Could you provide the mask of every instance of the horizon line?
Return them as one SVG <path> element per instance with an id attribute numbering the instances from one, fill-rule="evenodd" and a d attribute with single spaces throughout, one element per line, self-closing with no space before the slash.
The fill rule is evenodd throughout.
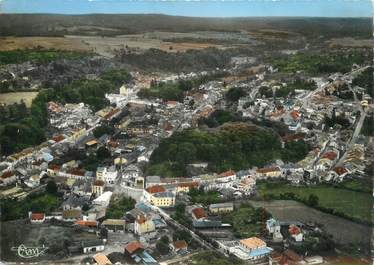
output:
<path id="1" fill-rule="evenodd" d="M 37 13 L 19 12 L 21 13 L 15 12 L 7 12 L 1 13 L 0 11 L 0 16 L 3 15 L 48 15 L 71 16 L 78 16 L 101 15 L 155 15 L 173 17 L 193 18 L 214 19 L 214 18 L 219 19 L 223 19 L 258 18 L 313 18 L 342 19 L 354 19 L 354 18 L 358 19 L 369 18 L 373 19 L 373 16 L 278 16 L 280 15 L 274 16 L 271 15 L 267 16 L 195 16 L 177 15 L 161 13 L 112 13 L 108 12 L 100 13 L 53 13 L 55 12 L 47 13 Z"/>

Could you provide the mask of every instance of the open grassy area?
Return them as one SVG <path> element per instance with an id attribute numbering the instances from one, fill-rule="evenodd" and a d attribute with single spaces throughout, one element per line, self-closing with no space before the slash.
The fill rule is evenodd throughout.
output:
<path id="1" fill-rule="evenodd" d="M 363 220 L 361 221 L 371 222 L 371 212 L 373 200 L 371 194 L 333 187 L 332 186 L 322 185 L 307 187 L 296 187 L 281 183 L 262 183 L 258 185 L 259 196 L 265 196 L 272 195 L 278 198 L 283 194 L 292 193 L 295 195 L 297 200 L 307 200 L 312 193 L 318 197 L 318 207 L 333 209 L 335 212 L 342 213 L 348 217 L 354 219 Z"/>

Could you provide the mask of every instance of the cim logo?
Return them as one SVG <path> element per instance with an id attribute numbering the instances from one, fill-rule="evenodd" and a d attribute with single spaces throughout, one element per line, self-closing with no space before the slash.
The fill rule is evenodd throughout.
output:
<path id="1" fill-rule="evenodd" d="M 22 244 L 17 247 L 12 247 L 11 249 L 12 251 L 16 251 L 18 255 L 19 256 L 23 258 L 32 258 L 41 256 L 45 254 L 45 251 L 49 248 L 44 246 L 40 247 L 26 247 L 26 246 Z"/>

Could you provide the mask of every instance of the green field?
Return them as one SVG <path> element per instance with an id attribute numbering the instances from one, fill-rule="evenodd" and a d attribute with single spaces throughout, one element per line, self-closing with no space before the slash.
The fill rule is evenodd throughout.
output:
<path id="1" fill-rule="evenodd" d="M 262 183 L 258 185 L 259 196 L 263 197 L 268 195 L 272 195 L 279 199 L 280 194 L 291 193 L 295 194 L 297 200 L 307 200 L 311 193 L 319 197 L 318 206 L 320 207 L 333 209 L 336 212 L 342 213 L 350 218 L 371 222 L 371 212 L 373 199 L 370 193 L 366 193 L 331 187 L 333 186 L 322 185 L 310 187 L 296 187 L 278 183 Z"/>

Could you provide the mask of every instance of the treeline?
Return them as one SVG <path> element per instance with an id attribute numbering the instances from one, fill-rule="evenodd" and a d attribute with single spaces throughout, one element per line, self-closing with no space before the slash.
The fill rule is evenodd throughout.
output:
<path id="1" fill-rule="evenodd" d="M 328 74 L 336 72 L 345 73 L 351 71 L 353 64 L 363 65 L 364 64 L 370 64 L 372 57 L 372 51 L 369 49 L 357 49 L 348 51 L 344 50 L 341 50 L 324 54 L 313 54 L 299 53 L 289 57 L 285 58 L 280 58 L 272 60 L 272 64 L 282 72 L 296 72 L 302 70 L 310 74 Z"/>
<path id="2" fill-rule="evenodd" d="M 46 194 L 35 194 L 28 196 L 26 200 L 20 201 L 9 199 L 4 199 L 0 200 L 1 216 L 1 221 L 6 221 L 19 219 L 28 217 L 28 211 L 39 212 L 43 212 L 47 214 L 51 213 L 51 212 L 59 207 L 61 202 L 61 198 L 55 194 L 48 193 L 48 190 Z"/>
<path id="3" fill-rule="evenodd" d="M 59 59 L 78 59 L 88 55 L 88 53 L 81 52 L 75 51 L 50 50 L 34 49 L 27 49 L 25 50 L 18 50 L 4 51 L 0 51 L 0 65 L 11 64 L 17 64 L 29 61 L 32 61 L 36 63 L 47 63 Z"/>
<path id="4" fill-rule="evenodd" d="M 208 48 L 203 50 L 188 50 L 185 52 L 181 52 L 171 53 L 156 49 L 150 49 L 141 54 L 135 53 L 121 52 L 118 56 L 121 62 L 127 63 L 143 70 L 150 71 L 186 72 L 195 72 L 207 70 L 212 70 L 218 68 L 224 68 L 229 65 L 233 56 L 244 55 L 251 56 L 254 52 L 249 49 L 228 49 L 222 50 L 215 48 Z"/>
<path id="5" fill-rule="evenodd" d="M 374 90 L 373 69 L 374 71 L 373 67 L 370 67 L 364 71 L 352 81 L 352 86 L 358 86 L 364 88 L 365 88 L 366 93 L 370 95 L 373 99 L 374 97 Z"/>
<path id="6" fill-rule="evenodd" d="M 156 80 L 152 80 L 151 85 L 150 83 L 150 88 L 142 88 L 138 93 L 139 98 L 148 98 L 146 99 L 154 98 L 158 98 L 164 100 L 171 100 L 178 101 L 182 102 L 184 98 L 185 92 L 197 87 L 208 82 L 222 77 L 226 75 L 226 72 L 219 72 L 211 74 L 199 76 L 199 77 L 186 80 L 184 79 L 180 79 L 174 82 L 157 82 Z"/>
<path id="7" fill-rule="evenodd" d="M 75 81 L 66 85 L 60 89 L 47 89 L 41 90 L 37 96 L 32 102 L 31 108 L 24 117 L 18 115 L 20 119 L 9 120 L 12 117 L 8 114 L 4 115 L 4 119 L 9 119 L 0 125 L 0 142 L 1 148 L 0 153 L 3 155 L 8 155 L 21 150 L 30 146 L 38 145 L 45 140 L 44 129 L 48 123 L 48 114 L 46 106 L 48 101 L 57 101 L 63 103 L 76 103 L 83 102 L 91 107 L 95 111 L 96 111 L 110 104 L 105 98 L 105 94 L 112 92 L 116 89 L 118 84 L 122 82 L 130 82 L 131 76 L 125 71 L 119 69 L 104 73 L 100 79 L 96 80 L 85 80 Z M 26 113 L 23 109 L 22 104 L 16 108 L 18 112 Z"/>
<path id="8" fill-rule="evenodd" d="M 241 123 L 227 124 L 217 132 L 213 133 L 199 130 L 187 130 L 174 134 L 169 138 L 162 140 L 159 146 L 152 154 L 147 172 L 148 175 L 158 175 L 166 177 L 186 176 L 186 166 L 190 163 L 199 162 L 203 161 L 208 162 L 210 171 L 215 172 L 220 172 L 231 169 L 234 170 L 239 170 L 256 166 L 262 167 L 271 161 L 276 159 L 293 160 L 291 161 L 300 160 L 304 157 L 304 149 L 298 145 L 286 145 L 286 149 L 282 149 L 280 141 L 275 135 L 268 131 L 256 127 Z"/>

